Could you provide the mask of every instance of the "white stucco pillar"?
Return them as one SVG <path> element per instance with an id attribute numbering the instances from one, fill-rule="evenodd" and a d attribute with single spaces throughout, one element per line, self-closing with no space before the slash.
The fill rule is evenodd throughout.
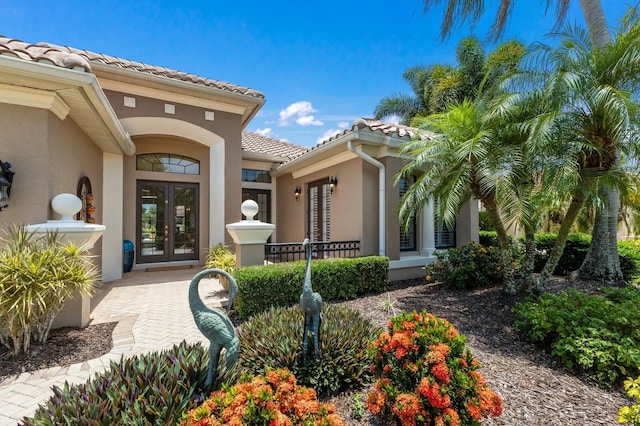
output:
<path id="1" fill-rule="evenodd" d="M 123 205 L 123 197 L 124 185 L 123 181 L 124 171 L 123 155 L 104 152 L 103 157 L 103 187 L 102 196 L 99 202 L 102 208 L 103 218 L 102 222 L 107 228 L 102 237 L 102 281 L 106 282 L 122 278 L 123 268 L 123 222 L 124 218 Z"/>
<path id="2" fill-rule="evenodd" d="M 420 251 L 421 256 L 431 256 L 435 251 L 435 231 L 434 208 L 433 198 L 430 198 L 429 202 L 426 203 L 422 211 L 422 247 Z"/>
<path id="3" fill-rule="evenodd" d="M 236 247 L 235 251 L 236 257 L 236 267 L 241 267 L 253 265 L 260 265 L 264 264 L 265 252 L 265 245 L 269 237 L 275 229 L 275 225 L 255 220 L 254 217 L 259 211 L 259 205 L 253 200 L 245 200 L 241 206 L 241 212 L 247 219 L 242 221 L 226 225 L 227 230 L 232 237 Z"/>
<path id="4" fill-rule="evenodd" d="M 209 150 L 210 154 L 210 183 L 209 212 L 209 247 L 221 243 L 225 242 L 225 146 L 224 139 L 222 141 L 211 145 Z"/>

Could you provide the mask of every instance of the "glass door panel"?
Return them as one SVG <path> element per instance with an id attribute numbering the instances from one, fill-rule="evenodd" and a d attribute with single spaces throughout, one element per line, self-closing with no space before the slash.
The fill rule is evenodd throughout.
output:
<path id="1" fill-rule="evenodd" d="M 138 263 L 148 263 L 198 259 L 198 185 L 168 182 L 144 181 L 139 181 L 137 187 L 138 200 L 137 205 L 137 251 Z"/>

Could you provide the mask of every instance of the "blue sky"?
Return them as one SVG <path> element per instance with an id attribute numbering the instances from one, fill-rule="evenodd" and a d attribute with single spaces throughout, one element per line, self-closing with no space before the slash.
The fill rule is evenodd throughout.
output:
<path id="1" fill-rule="evenodd" d="M 44 1 L 22 0 L 5 4 L 0 19 L 0 34 L 31 43 L 44 41 L 174 69 L 259 90 L 265 94 L 266 104 L 248 126 L 248 130 L 304 146 L 312 146 L 324 138 L 351 125 L 358 117 L 371 117 L 376 104 L 383 97 L 397 93 L 410 93 L 410 88 L 401 77 L 405 69 L 420 64 L 455 63 L 455 46 L 462 37 L 472 34 L 484 37 L 493 17 L 492 9 L 474 29 L 464 24 L 444 43 L 438 38 L 442 13 L 436 9 L 424 15 L 421 0 L 284 2 L 246 1 L 96 1 L 86 0 Z M 544 17 L 544 1 L 518 0 L 505 38 L 516 37 L 527 44 L 540 39 L 554 26 L 553 9 Z M 602 0 L 609 26 L 615 26 L 629 4 L 635 4 L 636 0 Z M 578 1 L 573 0 L 567 21 L 581 24 L 583 20 Z"/>

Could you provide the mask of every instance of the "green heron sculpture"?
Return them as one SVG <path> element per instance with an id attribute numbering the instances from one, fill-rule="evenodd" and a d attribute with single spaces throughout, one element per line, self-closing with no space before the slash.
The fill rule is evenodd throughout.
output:
<path id="1" fill-rule="evenodd" d="M 303 291 L 300 297 L 300 305 L 304 313 L 303 351 L 305 355 L 308 353 L 308 341 L 310 333 L 313 337 L 313 342 L 314 356 L 319 352 L 319 333 L 322 320 L 322 299 L 320 293 L 313 292 L 311 280 L 311 244 L 308 238 L 303 241 L 303 246 L 306 250 L 306 270 L 303 285 Z"/>
<path id="2" fill-rule="evenodd" d="M 205 269 L 194 276 L 189 285 L 189 305 L 198 329 L 210 341 L 208 372 L 204 386 L 207 391 L 211 391 L 217 383 L 219 358 L 223 347 L 225 351 L 225 366 L 228 371 L 238 359 L 240 345 L 238 336 L 234 326 L 226 313 L 221 310 L 206 306 L 200 297 L 198 291 L 199 282 L 204 277 L 219 274 L 225 276 L 230 283 L 227 313 L 231 311 L 234 300 L 238 293 L 238 287 L 236 281 L 228 272 L 218 269 Z"/>

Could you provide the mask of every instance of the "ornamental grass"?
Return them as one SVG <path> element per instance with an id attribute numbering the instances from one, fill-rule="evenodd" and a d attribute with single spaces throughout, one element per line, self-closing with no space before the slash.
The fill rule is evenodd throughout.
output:
<path id="1" fill-rule="evenodd" d="M 466 346 L 466 339 L 447 321 L 424 311 L 420 313 L 414 311 L 396 316 L 389 321 L 387 331 L 383 331 L 370 347 L 374 361 L 371 368 L 377 378 L 373 391 L 367 396 L 367 407 L 369 411 L 385 420 L 402 425 L 479 425 L 484 416 L 499 416 L 502 412 L 502 399 L 486 385 L 484 377 L 477 371 L 480 367 Z"/>

